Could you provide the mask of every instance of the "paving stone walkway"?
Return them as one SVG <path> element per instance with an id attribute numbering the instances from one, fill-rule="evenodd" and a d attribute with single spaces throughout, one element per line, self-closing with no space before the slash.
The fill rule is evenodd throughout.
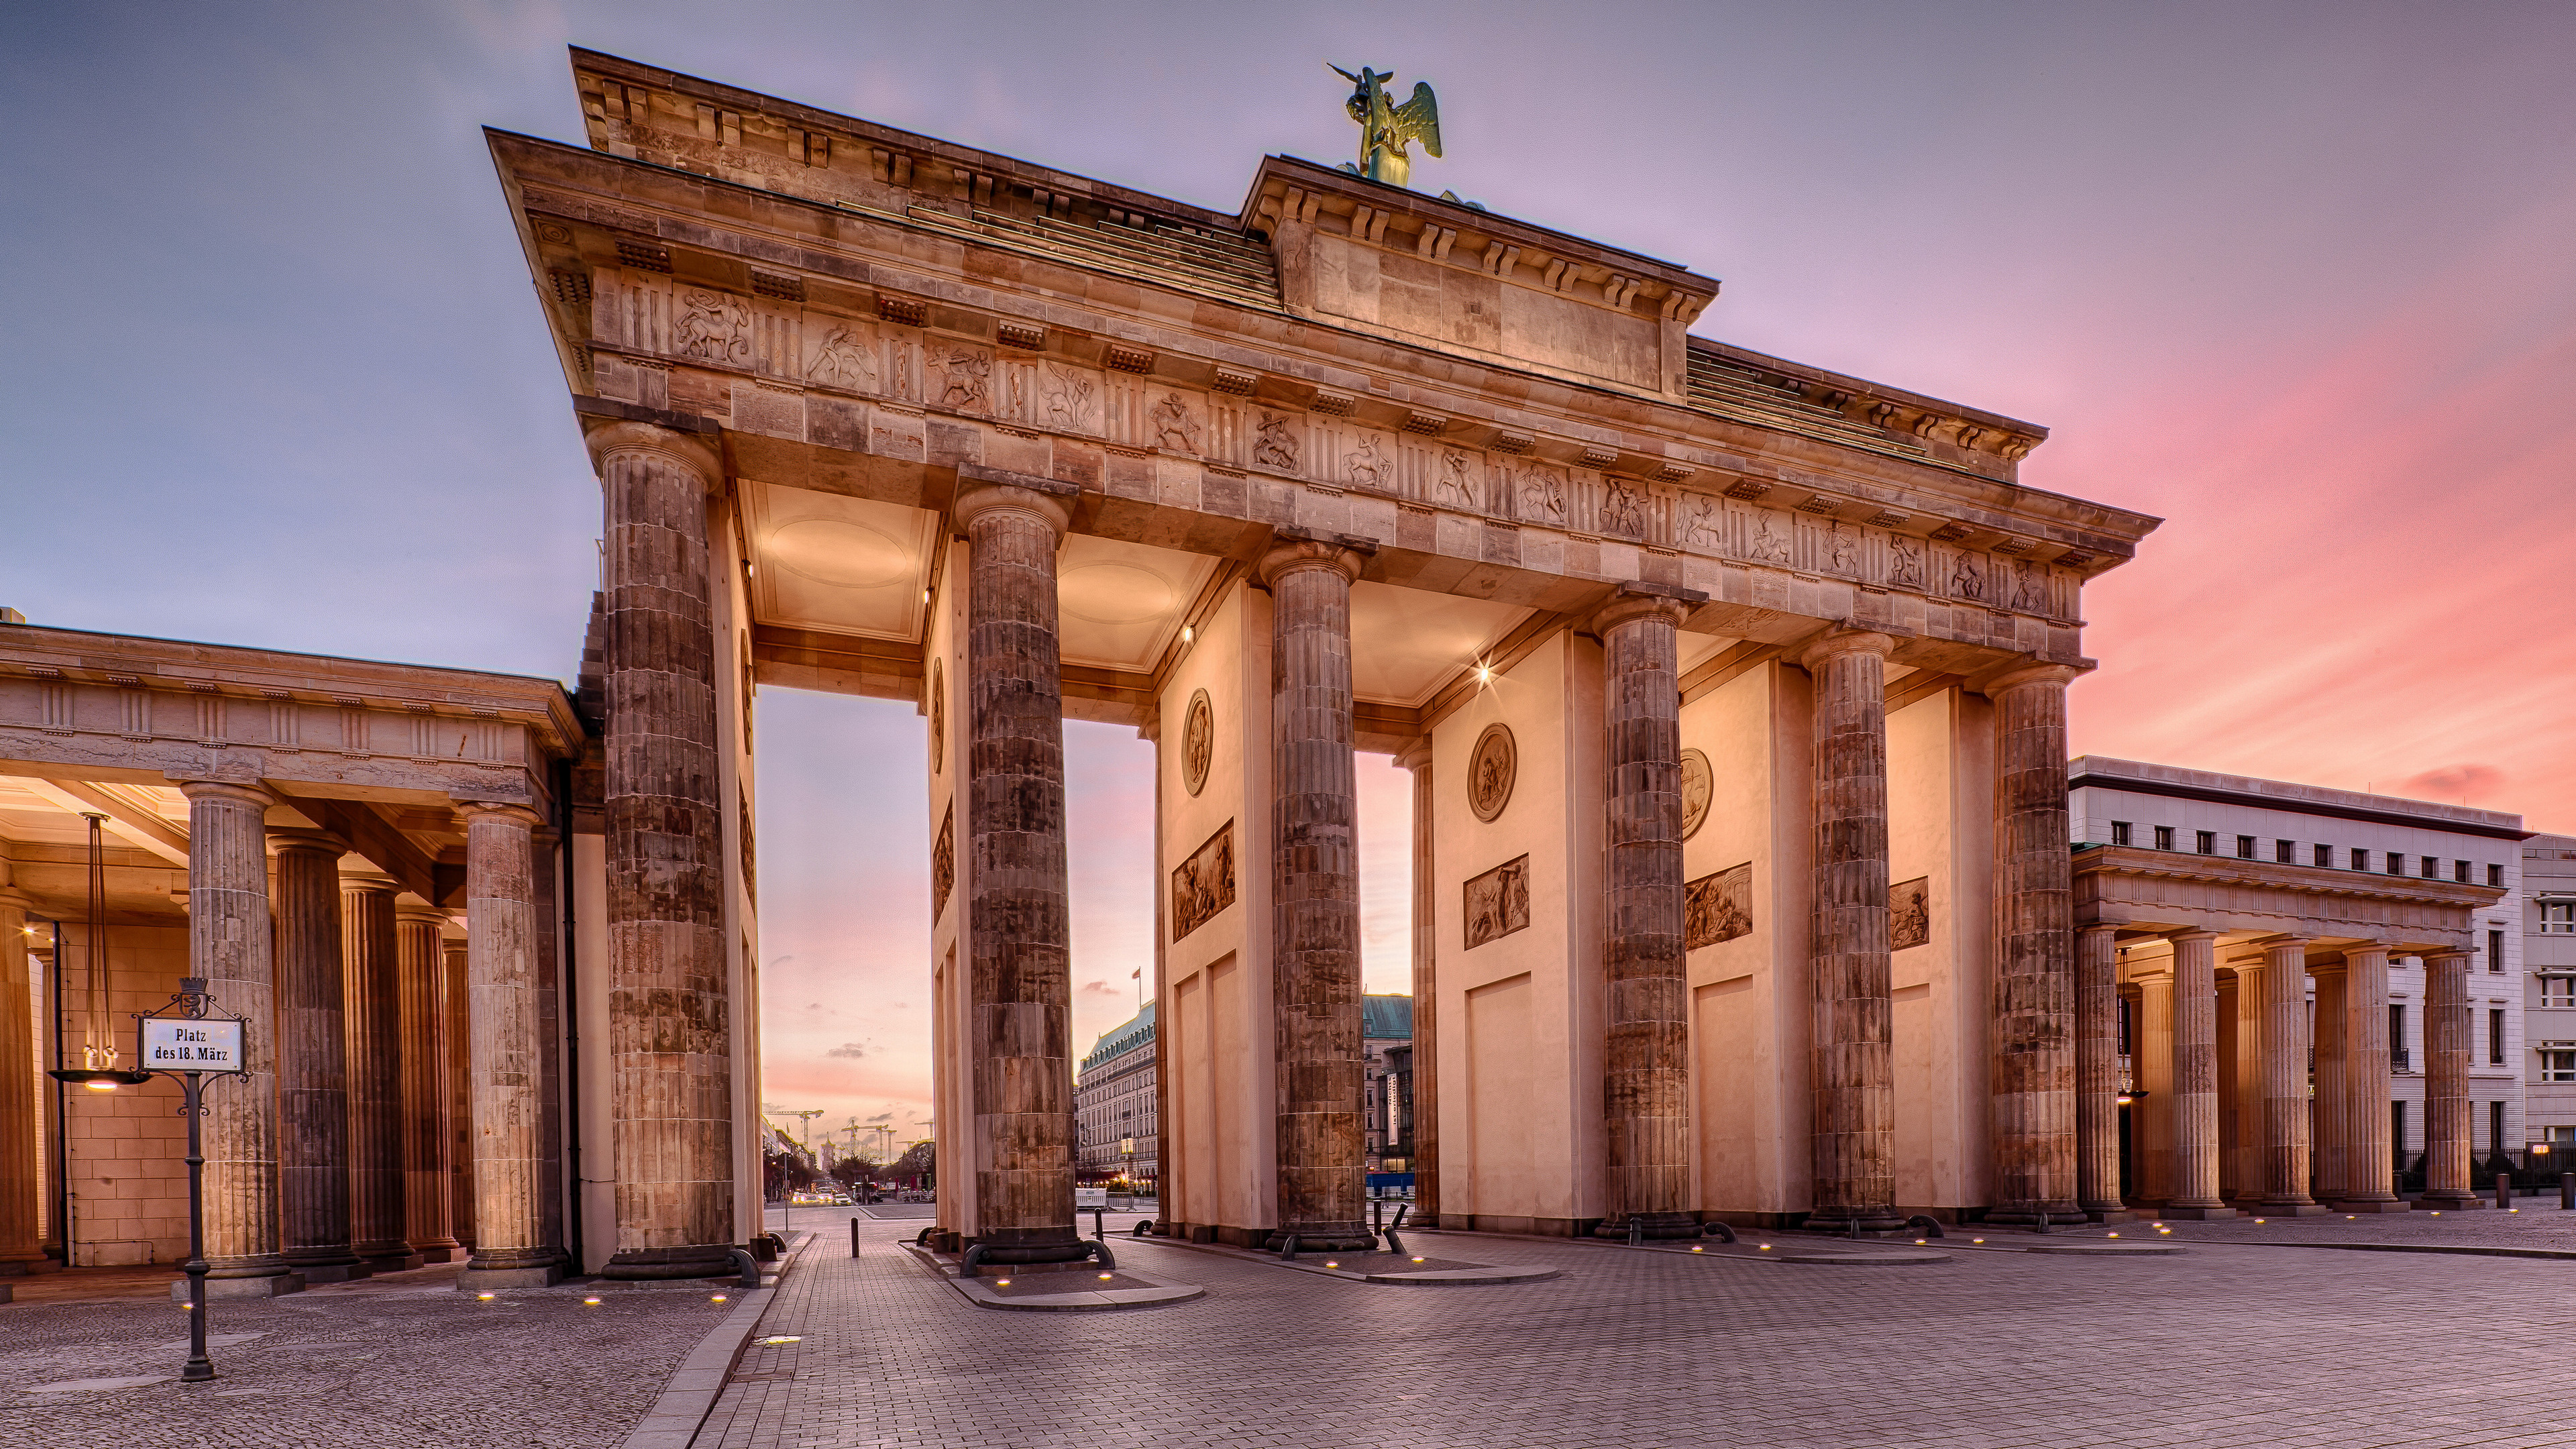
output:
<path id="1" fill-rule="evenodd" d="M 1980 1249 L 1939 1264 L 1878 1268 L 1793 1266 L 1580 1244 L 1421 1234 L 1443 1254 L 1559 1268 L 1555 1281 L 1500 1287 L 1383 1287 L 1122 1239 L 1120 1260 L 1208 1286 L 1208 1298 L 1167 1308 L 1081 1315 L 1015 1315 L 974 1308 L 900 1253 L 904 1222 L 861 1219 L 862 1256 L 809 1252 L 782 1288 L 698 1441 L 699 1449 L 823 1449 L 827 1446 L 1414 1446 L 1761 1446 L 1765 1449 L 2068 1449 L 2072 1446 L 2463 1446 L 2564 1449 L 2576 1443 L 2568 1348 L 2576 1339 L 2576 1263 L 2205 1244 L 2181 1255 L 2097 1260 Z"/>
<path id="2" fill-rule="evenodd" d="M 175 1379 L 187 1353 L 187 1318 L 168 1298 L 0 1305 L 0 1447 L 130 1449 L 521 1449 L 618 1445 L 655 1399 L 675 1366 L 726 1313 L 707 1285 L 573 1285 L 477 1300 L 454 1290 L 450 1265 L 266 1300 L 223 1300 L 213 1305 L 213 1357 L 221 1378 L 189 1387 Z"/>

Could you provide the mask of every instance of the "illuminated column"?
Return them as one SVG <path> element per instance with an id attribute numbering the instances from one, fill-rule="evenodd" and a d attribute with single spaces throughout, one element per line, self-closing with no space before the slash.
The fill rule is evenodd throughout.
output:
<path id="1" fill-rule="evenodd" d="M 2187 931 L 2174 934 L 2172 1069 L 2173 1176 L 2164 1216 L 2188 1220 L 2233 1217 L 2219 1196 L 2218 1073 L 2215 932 Z"/>
<path id="2" fill-rule="evenodd" d="M 459 1247 L 451 1227 L 450 1138 L 447 1073 L 448 1039 L 441 989 L 444 966 L 441 936 L 449 921 L 445 914 L 420 902 L 400 901 L 394 913 L 399 977 L 398 1032 L 404 1231 L 410 1249 L 425 1262 L 452 1262 Z"/>
<path id="3" fill-rule="evenodd" d="M 1413 1014 L 1413 1167 L 1415 1179 L 1414 1219 L 1428 1229 L 1439 1224 L 1440 1181 L 1438 1128 L 1437 949 L 1437 892 L 1432 751 L 1426 735 L 1397 757 L 1397 763 L 1413 773 L 1413 837 L 1411 926 Z"/>
<path id="4" fill-rule="evenodd" d="M 2076 671 L 2050 664 L 2017 672 L 1986 688 L 1994 706 L 1997 774 L 1994 807 L 1994 974 L 1992 986 L 1993 1220 L 2079 1222 L 2076 1114 L 2076 997 L 2067 788 L 2066 688 Z"/>
<path id="5" fill-rule="evenodd" d="M 265 1296 L 302 1290 L 305 1280 L 282 1257 L 277 1144 L 279 1125 L 273 946 L 263 816 L 275 797 L 255 784 L 189 780 L 180 787 L 189 804 L 190 971 L 204 982 L 220 1014 L 244 1019 L 244 1072 L 212 1080 L 206 1088 L 203 1122 L 204 1234 L 210 1296 Z"/>
<path id="6" fill-rule="evenodd" d="M 1808 649 L 1799 661 L 1813 676 L 1814 769 L 1812 1127 L 1814 1198 L 1810 1221 L 1818 1226 L 1889 1230 L 1903 1225 L 1894 1208 L 1891 991 L 1884 674 L 1889 635 L 1839 629 Z"/>
<path id="7" fill-rule="evenodd" d="M 2486 1203 L 2472 1188 L 2472 1108 L 2469 1098 L 2472 1022 L 2467 990 L 2468 951 L 2442 950 L 2424 953 L 2427 989 L 2425 1034 L 2428 1060 L 2426 1091 L 2426 1189 L 2415 1206 L 2428 1209 L 2485 1207 Z"/>
<path id="8" fill-rule="evenodd" d="M 441 934 L 439 988 L 446 1047 L 445 1075 L 447 1110 L 450 1208 L 448 1221 L 451 1235 L 457 1238 L 460 1249 L 471 1249 L 473 1224 L 472 1119 L 468 1084 L 471 1072 L 468 997 L 468 942 L 461 934 Z"/>
<path id="9" fill-rule="evenodd" d="M 2370 943 L 2346 948 L 2343 995 L 2344 1027 L 2343 1097 L 2340 1104 L 2347 1164 L 2345 1186 L 2335 1205 L 2344 1212 L 2405 1210 L 2408 1205 L 2394 1190 L 2394 1150 L 2391 1115 L 2390 1044 L 2388 1033 L 2388 949 L 2384 944 Z"/>
<path id="10" fill-rule="evenodd" d="M 2175 1194 L 2174 1070 L 2175 1052 L 2174 977 L 2169 973 L 2140 978 L 2133 1061 L 2138 1097 L 2130 1108 L 2137 1195 L 2148 1202 L 2163 1203 Z"/>
<path id="11" fill-rule="evenodd" d="M 2322 1212 L 2309 1193 L 2312 1145 L 2310 1125 L 2310 1030 L 2305 963 L 2306 939 L 2293 937 L 2267 941 L 2262 986 L 2262 1205 L 2267 1215 L 2303 1215 Z"/>
<path id="12" fill-rule="evenodd" d="M 386 876 L 363 873 L 342 878 L 349 1133 L 348 1161 L 354 1251 L 376 1272 L 402 1271 L 423 1264 L 406 1242 L 398 1019 L 400 993 L 396 917 L 398 884 Z"/>
<path id="13" fill-rule="evenodd" d="M 461 802 L 467 825 L 467 901 L 470 1098 L 475 1176 L 474 1249 L 457 1286 L 468 1291 L 549 1284 L 561 1277 L 561 1252 L 545 1240 L 542 1075 L 532 831 L 542 822 L 534 812 L 517 804 Z"/>
<path id="14" fill-rule="evenodd" d="M 2124 1209 L 2120 1185 L 2118 1023 L 2116 925 L 2087 926 L 2078 934 L 2074 983 L 2077 1024 L 2076 1083 L 2078 1204 L 2087 1215 L 2100 1219 Z"/>
<path id="15" fill-rule="evenodd" d="M 278 1145 L 282 1250 L 287 1261 L 311 1283 L 344 1281 L 372 1271 L 353 1249 L 349 1097 L 347 1088 L 340 865 L 346 842 L 321 831 L 274 831 L 268 839 L 274 856 L 274 943 L 280 1134 Z"/>
<path id="16" fill-rule="evenodd" d="M 1272 977 L 1276 1051 L 1277 1233 L 1315 1249 L 1354 1250 L 1373 1243 L 1364 1215 L 1362 1010 L 1349 596 L 1364 556 L 1333 541 L 1283 534 L 1259 565 L 1259 578 L 1272 592 L 1274 625 L 1273 716 L 1275 732 Z"/>
<path id="17" fill-rule="evenodd" d="M 42 1271 L 54 1265 L 43 1250 L 39 1155 L 43 1148 L 37 1081 L 33 1070 L 0 1071 L 0 1277 Z M 39 1039 L 31 994 L 30 945 L 26 916 L 29 898 L 11 888 L 11 863 L 0 854 L 0 1062 L 33 1064 Z"/>
<path id="18" fill-rule="evenodd" d="M 1606 1236 L 1626 1236 L 1634 1225 L 1651 1237 L 1697 1237 L 1700 1225 L 1689 1211 L 1690 1115 L 1684 948 L 1677 630 L 1687 608 L 1679 598 L 1629 592 L 1631 584 L 1592 620 L 1604 650 L 1608 926 L 1605 969 L 1607 1017 L 1605 1055 L 1608 1216 L 1596 1231 Z"/>
<path id="19" fill-rule="evenodd" d="M 724 939 L 723 838 L 707 499 L 724 481 L 719 460 L 690 436 L 639 422 L 596 426 L 587 437 L 604 498 L 606 911 L 617 1243 L 603 1276 L 634 1279 L 695 1277 L 725 1272 L 732 1244 L 755 1228 L 734 1223 L 734 1157 L 730 1001 Z M 487 1242 L 479 1206 L 515 1199 L 516 1186 L 477 1182 L 476 1256 L 533 1245 Z M 474 1159 L 478 1180 L 494 1163 L 480 1142 Z"/>
<path id="20" fill-rule="evenodd" d="M 976 1218 L 965 1235 L 999 1263 L 1066 1262 L 1083 1255 L 1073 1217 L 1075 1131 L 1069 1037 L 1069 905 L 1056 552 L 1070 519 L 1064 499 L 1039 489 L 985 482 L 968 488 L 954 506 L 954 520 L 968 539 L 964 846 L 971 862 L 965 920 L 969 1086 Z"/>

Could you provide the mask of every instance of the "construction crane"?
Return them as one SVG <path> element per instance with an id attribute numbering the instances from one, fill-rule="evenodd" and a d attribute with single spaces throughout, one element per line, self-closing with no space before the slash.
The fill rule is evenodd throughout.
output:
<path id="1" fill-rule="evenodd" d="M 808 1109 L 794 1110 L 770 1108 L 771 1115 L 782 1117 L 796 1117 L 800 1119 L 800 1134 L 803 1139 L 803 1144 L 810 1151 L 812 1147 L 810 1129 L 810 1122 L 812 1118 L 822 1115 L 826 1109 Z"/>

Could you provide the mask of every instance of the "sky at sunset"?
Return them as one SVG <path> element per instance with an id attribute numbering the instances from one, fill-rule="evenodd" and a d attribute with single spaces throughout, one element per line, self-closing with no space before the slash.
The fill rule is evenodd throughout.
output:
<path id="1" fill-rule="evenodd" d="M 2166 517 L 2135 560 L 2087 590 L 2087 651 L 2104 666 L 2073 690 L 2075 750 L 2519 811 L 2535 827 L 2575 832 L 2576 586 L 2576 8 L 2563 4 L 1042 5 L 477 1 L 391 5 L 16 4 L 0 14 L 0 83 L 14 132 L 1 157 L 0 600 L 38 623 L 571 677 L 595 570 L 598 496 L 478 127 L 581 138 L 563 47 L 572 42 L 1231 211 L 1266 151 L 1340 162 L 1355 139 L 1327 60 L 1437 86 L 1448 159 L 1416 161 L 1415 184 L 1723 278 L 1700 334 L 2045 424 L 2055 435 L 2022 465 L 2024 483 Z M 928 887 L 922 728 L 909 706 L 769 689 L 758 711 L 767 1101 L 918 1132 L 926 1098 Z M 1151 748 L 1120 728 L 1069 726 L 1078 1044 L 1127 1018 L 1151 944 Z M 1381 757 L 1362 757 L 1370 987 L 1403 989 L 1409 780 Z"/>

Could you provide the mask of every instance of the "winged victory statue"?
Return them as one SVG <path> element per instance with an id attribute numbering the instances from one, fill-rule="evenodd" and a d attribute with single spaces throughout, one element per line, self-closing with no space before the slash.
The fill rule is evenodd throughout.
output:
<path id="1" fill-rule="evenodd" d="M 1362 129 L 1361 160 L 1348 168 L 1372 180 L 1396 186 L 1407 186 L 1411 159 L 1406 146 L 1417 141 L 1431 158 L 1442 157 L 1436 100 L 1429 84 L 1417 81 L 1410 99 L 1396 105 L 1385 87 L 1395 77 L 1393 72 L 1378 73 L 1364 65 L 1359 73 L 1329 67 L 1355 85 L 1345 107 Z"/>

